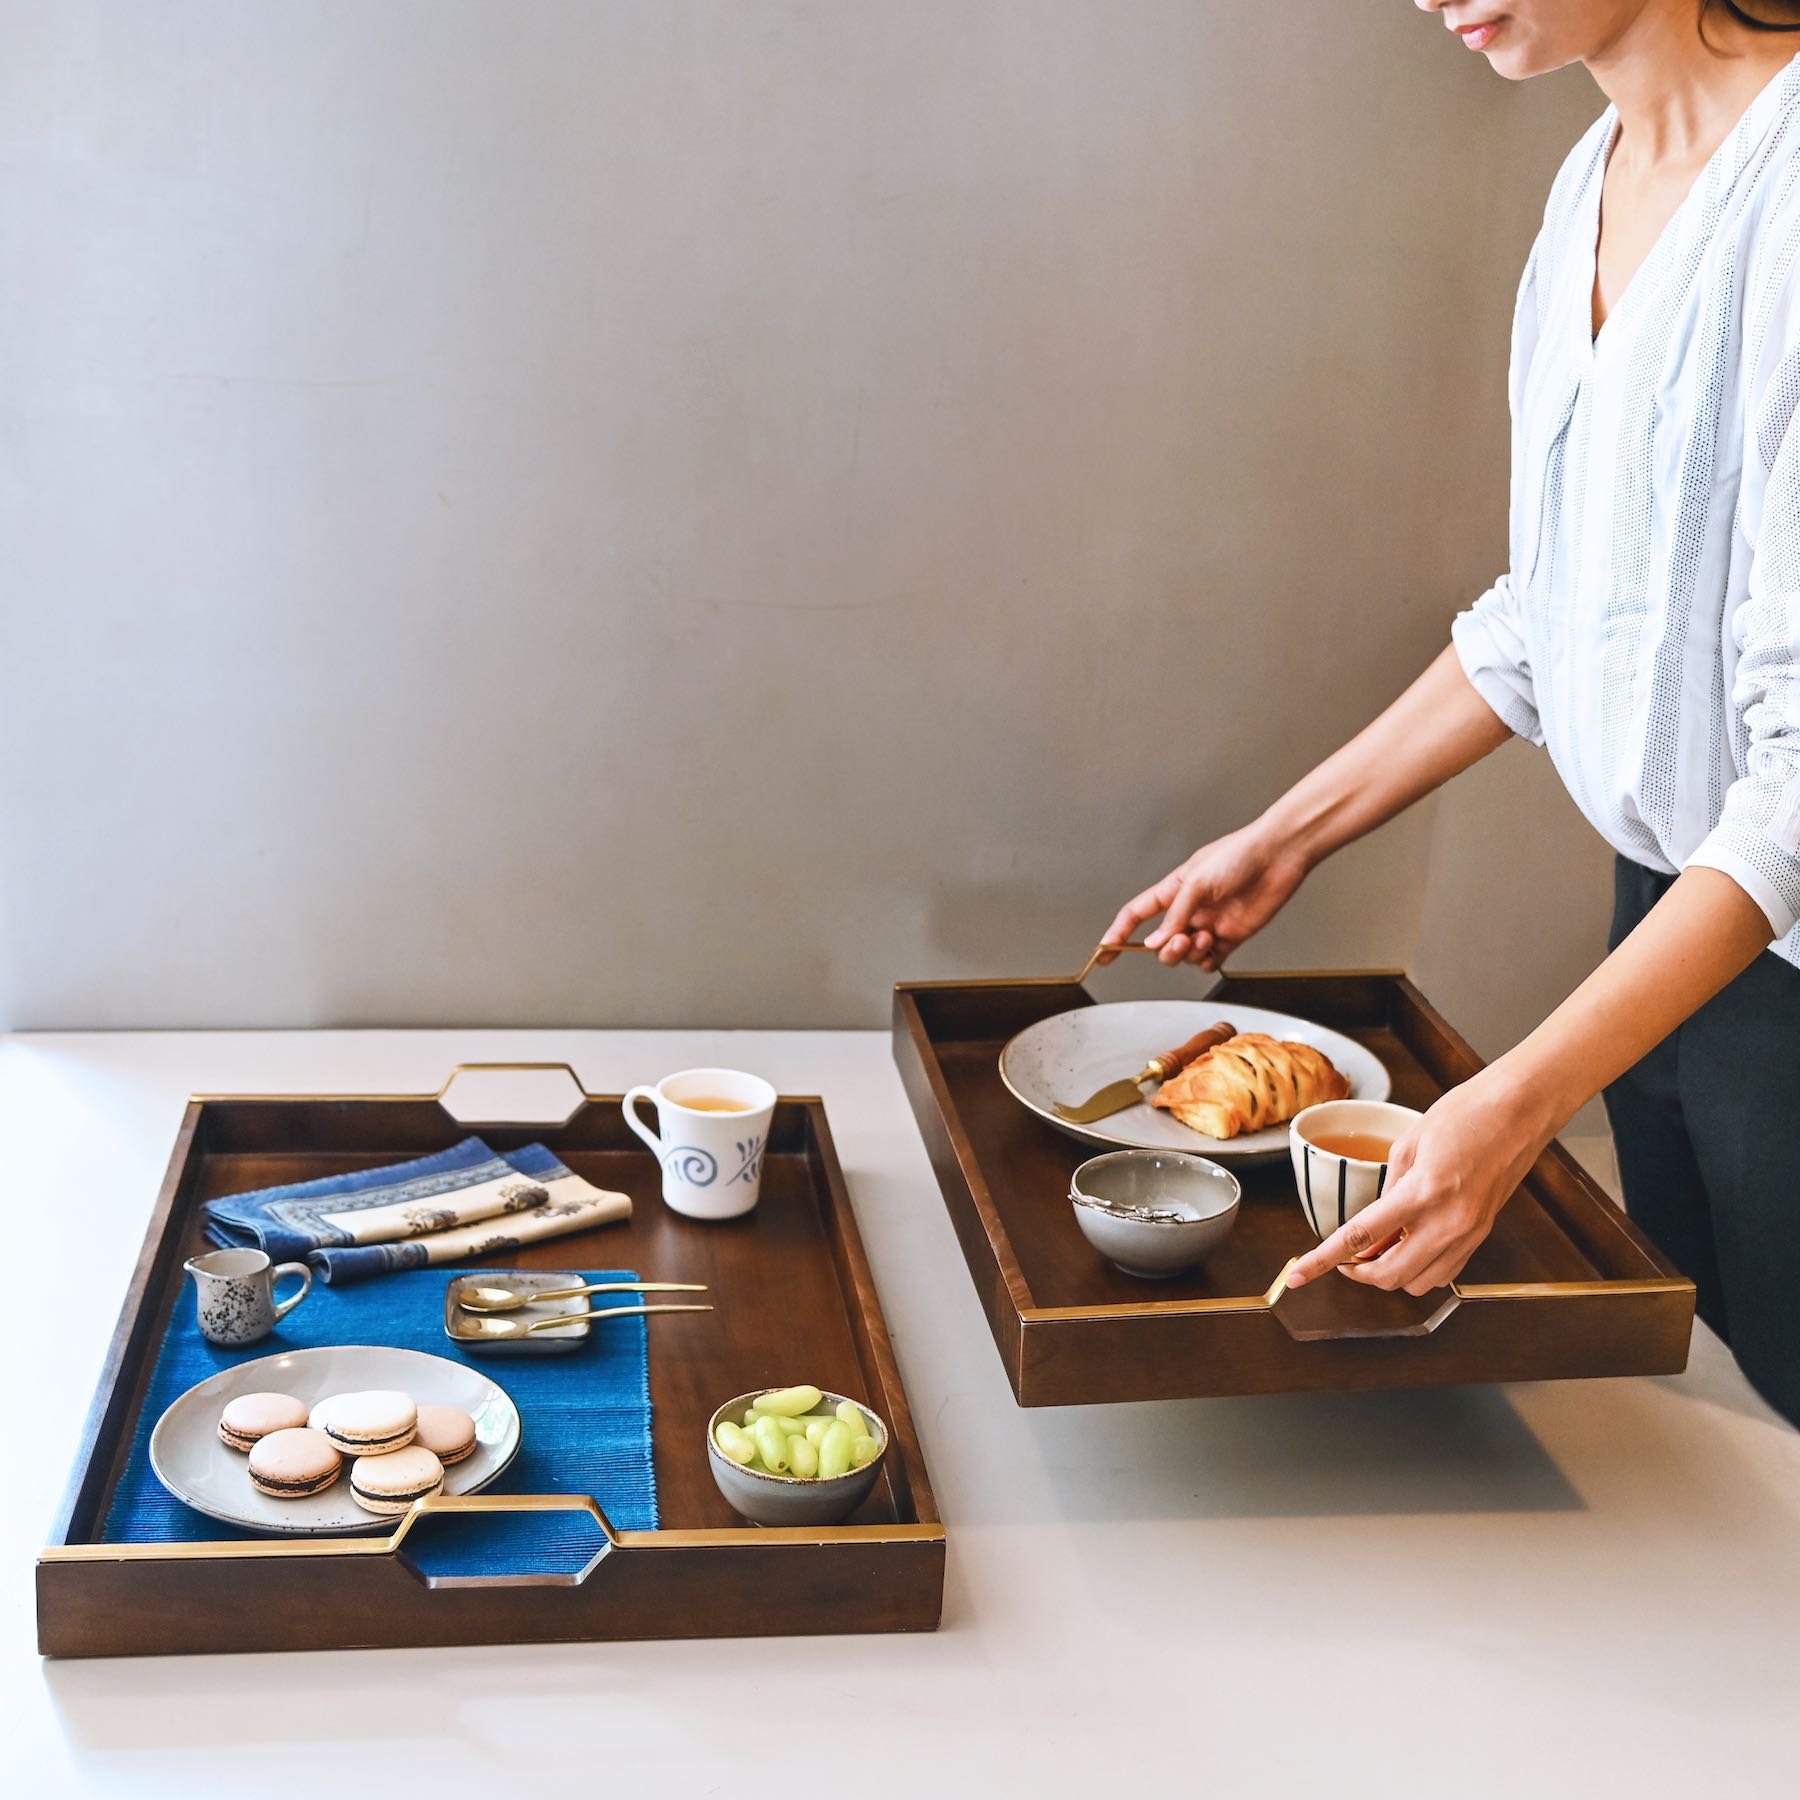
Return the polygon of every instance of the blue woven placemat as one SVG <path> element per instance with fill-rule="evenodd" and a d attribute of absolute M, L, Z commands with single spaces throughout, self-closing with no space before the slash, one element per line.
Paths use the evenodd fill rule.
<path fill-rule="evenodd" d="M 596 1323 L 586 1344 L 571 1353 L 540 1357 L 472 1357 L 443 1335 L 444 1286 L 458 1270 L 445 1269 L 398 1272 L 369 1283 L 340 1288 L 316 1282 L 310 1297 L 259 1344 L 236 1349 L 216 1347 L 200 1337 L 192 1296 L 180 1296 L 141 1410 L 127 1469 L 117 1488 L 102 1536 L 108 1542 L 182 1542 L 250 1538 L 259 1534 L 220 1523 L 174 1499 L 155 1477 L 148 1458 L 149 1433 L 166 1408 L 189 1388 L 223 1369 L 287 1350 L 339 1344 L 378 1344 L 427 1352 L 480 1369 L 510 1394 L 523 1420 L 521 1451 L 488 1493 L 571 1493 L 593 1495 L 617 1530 L 655 1530 L 658 1520 L 653 1464 L 645 1318 L 627 1317 Z M 427 1519 L 407 1538 L 407 1553 L 432 1574 L 574 1573 L 597 1547 L 597 1530 L 585 1515 L 537 1515 Z M 633 1280 L 632 1271 L 585 1272 L 583 1280 Z"/>

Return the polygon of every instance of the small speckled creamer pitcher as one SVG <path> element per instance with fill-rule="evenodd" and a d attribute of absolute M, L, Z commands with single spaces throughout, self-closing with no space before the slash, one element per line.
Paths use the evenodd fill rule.
<path fill-rule="evenodd" d="M 189 1259 L 183 1266 L 196 1283 L 199 1329 L 208 1341 L 225 1347 L 252 1344 L 269 1335 L 276 1323 L 308 1296 L 312 1280 L 311 1271 L 303 1261 L 273 1266 L 265 1251 L 248 1248 L 215 1250 Z M 272 1290 L 279 1280 L 289 1274 L 301 1277 L 300 1291 L 277 1303 Z"/>

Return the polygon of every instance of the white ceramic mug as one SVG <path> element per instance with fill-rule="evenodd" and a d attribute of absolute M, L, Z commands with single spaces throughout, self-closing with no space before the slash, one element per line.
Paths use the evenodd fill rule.
<path fill-rule="evenodd" d="M 251 1247 L 215 1250 L 189 1259 L 183 1266 L 196 1283 L 199 1328 L 206 1340 L 225 1347 L 252 1344 L 269 1335 L 276 1323 L 309 1295 L 312 1277 L 309 1266 L 301 1261 L 273 1266 L 266 1252 Z M 276 1302 L 273 1293 L 274 1284 L 289 1274 L 300 1276 L 302 1287 L 286 1300 Z"/>
<path fill-rule="evenodd" d="M 626 1122 L 657 1156 L 663 1171 L 663 1199 L 672 1209 L 691 1217 L 714 1220 L 738 1217 L 757 1204 L 769 1127 L 777 1097 L 774 1087 L 759 1077 L 739 1071 L 699 1067 L 667 1076 L 652 1087 L 634 1086 L 622 1100 Z M 655 1104 L 660 1132 L 650 1130 L 638 1113 L 638 1103 L 647 1100 Z M 728 1109 L 686 1103 L 725 1102 Z"/>
<path fill-rule="evenodd" d="M 1382 1195 L 1389 1173 L 1388 1161 L 1347 1156 L 1321 1148 L 1312 1138 L 1360 1134 L 1377 1135 L 1391 1143 L 1405 1133 L 1422 1115 L 1413 1109 L 1386 1102 L 1343 1100 L 1320 1103 L 1303 1110 L 1290 1122 L 1290 1150 L 1302 1207 L 1312 1228 L 1322 1240 Z"/>

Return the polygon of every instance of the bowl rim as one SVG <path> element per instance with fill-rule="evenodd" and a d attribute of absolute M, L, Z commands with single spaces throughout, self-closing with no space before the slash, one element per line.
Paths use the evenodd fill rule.
<path fill-rule="evenodd" d="M 821 1390 L 821 1406 L 848 1401 L 879 1427 L 879 1445 L 876 1455 L 859 1467 L 853 1467 L 837 1477 L 800 1477 L 772 1472 L 736 1462 L 719 1449 L 714 1436 L 717 1425 L 726 1414 L 753 1404 L 759 1396 L 782 1391 L 772 1387 L 749 1391 L 721 1404 L 710 1417 L 706 1429 L 706 1439 L 709 1456 L 726 1468 L 774 1484 L 790 1485 L 810 1492 L 830 1492 L 840 1484 L 862 1477 L 879 1468 L 889 1448 L 891 1436 L 885 1421 L 875 1410 L 853 1396 Z M 797 1416 L 805 1419 L 834 1416 L 814 1410 Z"/>
<path fill-rule="evenodd" d="M 1075 1207 L 1094 1211 L 1129 1226 L 1140 1226 L 1150 1230 L 1181 1229 L 1213 1224 L 1234 1214 L 1241 1204 L 1243 1183 L 1226 1167 L 1198 1153 L 1174 1149 L 1125 1148 L 1106 1152 L 1082 1161 L 1071 1174 L 1069 1199 Z M 1200 1166 L 1212 1176 L 1222 1178 L 1229 1186 L 1231 1199 L 1214 1210 L 1195 1217 L 1161 1220 L 1122 1217 L 1097 1197 L 1082 1193 L 1080 1186 L 1081 1176 L 1096 1165 L 1124 1160 L 1139 1161 L 1148 1159 L 1171 1161 Z"/>

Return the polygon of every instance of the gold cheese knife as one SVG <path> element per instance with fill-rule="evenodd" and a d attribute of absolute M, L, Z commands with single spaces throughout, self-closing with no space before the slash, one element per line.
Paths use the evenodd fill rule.
<path fill-rule="evenodd" d="M 1060 1119 L 1072 1124 L 1088 1124 L 1143 1101 L 1142 1084 L 1149 1081 L 1165 1082 L 1206 1051 L 1236 1035 L 1236 1027 L 1222 1022 L 1199 1033 L 1176 1049 L 1151 1058 L 1142 1070 L 1134 1076 L 1107 1084 L 1078 1106 L 1069 1106 L 1057 1101 L 1054 1109 Z"/>

